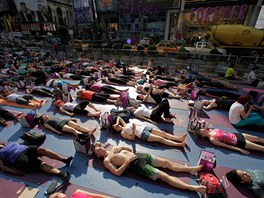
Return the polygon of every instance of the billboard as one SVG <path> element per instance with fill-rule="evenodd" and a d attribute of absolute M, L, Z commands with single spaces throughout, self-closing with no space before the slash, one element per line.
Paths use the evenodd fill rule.
<path fill-rule="evenodd" d="M 73 0 L 73 4 L 74 10 L 75 20 L 76 28 L 83 28 L 88 27 L 93 19 L 92 18 L 91 0 Z"/>
<path fill-rule="evenodd" d="M 97 9 L 99 12 L 114 11 L 116 10 L 115 1 L 116 0 L 99 0 L 95 1 L 97 2 Z"/>
<path fill-rule="evenodd" d="M 14 0 L 22 23 L 47 22 L 52 22 L 52 18 L 51 14 L 48 10 L 47 5 L 47 1 L 45 0 Z"/>
<path fill-rule="evenodd" d="M 0 0 L 0 12 L 7 11 L 9 10 L 9 7 L 8 0 Z"/>
<path fill-rule="evenodd" d="M 263 29 L 264 31 L 264 6 L 262 6 L 262 7 L 259 14 L 255 27 L 255 28 L 259 29 Z"/>

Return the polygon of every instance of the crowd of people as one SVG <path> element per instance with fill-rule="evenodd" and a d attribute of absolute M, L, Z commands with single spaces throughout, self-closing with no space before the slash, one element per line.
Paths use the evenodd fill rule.
<path fill-rule="evenodd" d="M 56 113 L 60 112 L 71 117 L 64 119 L 56 115 L 52 116 L 45 114 L 39 116 L 37 122 L 49 130 L 59 135 L 69 133 L 77 136 L 84 133 L 92 136 L 98 128 L 87 128 L 79 124 L 74 116 L 78 115 L 85 116 L 88 120 L 91 117 L 100 118 L 105 110 L 97 108 L 96 103 L 122 106 L 130 112 L 133 117 L 143 121 L 147 121 L 156 126 L 152 127 L 137 124 L 131 120 L 128 124 L 119 116 L 111 127 L 111 132 L 119 134 L 123 138 L 134 142 L 136 138 L 146 142 L 156 142 L 173 147 L 185 147 L 187 134 L 173 135 L 156 127 L 160 122 L 173 125 L 177 116 L 171 113 L 171 108 L 169 100 L 180 100 L 189 98 L 191 91 L 198 90 L 197 94 L 211 99 L 201 101 L 205 109 L 220 108 L 227 110 L 231 125 L 242 127 L 249 125 L 264 126 L 264 120 L 261 115 L 252 110 L 263 111 L 264 107 L 254 105 L 252 95 L 248 94 L 242 95 L 218 89 L 228 89 L 237 90 L 239 86 L 212 80 L 197 72 L 192 71 L 191 67 L 178 71 L 180 78 L 166 76 L 162 67 L 154 65 L 154 59 L 150 60 L 148 64 L 140 68 L 119 62 L 115 64 L 102 61 L 96 61 L 83 57 L 77 60 L 56 60 L 48 54 L 40 55 L 39 53 L 25 50 L 21 55 L 11 52 L 6 52 L 5 56 L 0 58 L 0 64 L 2 72 L 0 83 L 2 87 L 0 98 L 8 102 L 31 108 L 40 108 L 44 103 L 43 97 L 50 97 Z M 96 146 L 94 152 L 98 158 L 103 158 L 103 165 L 113 174 L 119 176 L 127 169 L 153 180 L 161 179 L 173 187 L 197 192 L 203 194 L 207 191 L 205 186 L 188 184 L 175 177 L 164 172 L 161 168 L 169 169 L 175 172 L 186 172 L 193 175 L 201 170 L 203 166 L 184 166 L 154 155 L 146 153 L 135 153 L 130 148 L 114 146 L 111 151 L 101 146 Z M 63 162 L 69 166 L 73 158 L 71 157 L 66 158 L 48 149 L 42 147 L 26 146 L 15 143 L 0 144 L 0 170 L 14 174 L 21 174 L 25 171 L 38 170 L 61 177 L 64 181 L 70 179 L 70 173 L 61 171 L 41 161 L 39 157 L 45 156 Z M 193 133 L 200 138 L 208 138 L 212 144 L 243 153 L 248 155 L 250 150 L 264 152 L 264 140 L 253 135 L 242 133 L 232 133 L 219 129 L 199 129 Z M 8 120 L 17 120 L 20 115 L 14 115 L 4 108 L 0 108 L 0 124 L 6 127 Z M 230 181 L 241 179 L 246 175 L 252 179 L 255 173 L 254 171 L 247 171 L 236 170 L 227 174 Z M 137 101 L 136 106 L 131 102 L 124 106 L 124 102 L 121 98 L 121 94 L 130 90 L 127 86 L 132 87 L 138 94 L 132 101 Z M 260 81 L 256 72 L 259 68 L 254 67 L 248 76 L 248 83 L 253 86 L 257 86 Z M 226 72 L 225 79 L 240 80 L 234 70 L 233 63 Z M 263 198 L 263 183 L 254 180 L 256 187 L 252 188 L 253 192 Z M 98 195 L 79 190 L 74 193 L 89 197 L 104 197 L 104 195 Z M 71 96 L 71 92 L 76 93 L 76 101 L 64 95 Z M 64 197 L 58 193 L 50 197 Z M 151 104 L 151 109 L 144 104 Z M 13 167 L 6 166 L 6 161 Z M 121 88 L 116 86 L 126 86 L 126 88 Z"/>

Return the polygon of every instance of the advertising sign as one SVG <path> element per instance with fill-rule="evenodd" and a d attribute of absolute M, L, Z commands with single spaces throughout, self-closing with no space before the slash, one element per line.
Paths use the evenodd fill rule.
<path fill-rule="evenodd" d="M 88 27 L 93 19 L 92 20 L 91 0 L 73 0 L 73 4 L 74 10 L 75 20 L 76 26 L 77 28 L 81 28 Z"/>
<path fill-rule="evenodd" d="M 41 22 L 39 23 L 46 22 L 52 22 L 52 16 L 47 7 L 47 1 L 45 0 L 14 0 L 22 23 L 26 23 Z"/>
<path fill-rule="evenodd" d="M 115 9 L 115 0 L 98 0 L 96 1 L 97 3 L 97 9 L 99 12 L 114 11 L 115 11 L 116 7 Z"/>
<path fill-rule="evenodd" d="M 255 28 L 259 29 L 263 29 L 264 31 L 264 6 L 262 6 L 262 7 L 259 14 L 255 27 Z"/>
<path fill-rule="evenodd" d="M 0 12 L 7 11 L 9 10 L 9 5 L 7 1 L 9 0 L 0 0 Z"/>

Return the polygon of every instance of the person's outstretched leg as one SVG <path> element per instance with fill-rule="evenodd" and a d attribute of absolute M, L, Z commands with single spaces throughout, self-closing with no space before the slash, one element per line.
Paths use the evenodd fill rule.
<path fill-rule="evenodd" d="M 171 146 L 180 147 L 184 147 L 185 145 L 185 143 L 184 142 L 178 143 L 180 142 L 171 141 L 173 140 L 165 139 L 165 138 L 154 134 L 150 134 L 150 135 L 147 140 L 149 142 L 159 142 L 166 145 Z"/>
<path fill-rule="evenodd" d="M 245 140 L 246 142 L 245 149 L 252 150 L 261 151 L 259 152 L 264 152 L 264 146 L 251 142 L 247 140 Z"/>
<path fill-rule="evenodd" d="M 167 139 L 175 141 L 184 142 L 186 138 L 187 134 L 183 134 L 182 136 L 177 136 L 167 133 L 164 131 L 163 131 L 156 129 L 152 129 L 151 133 L 152 133 L 159 136 L 163 137 Z"/>
<path fill-rule="evenodd" d="M 206 192 L 206 187 L 204 186 L 197 185 L 193 185 L 187 184 L 176 177 L 171 176 L 164 172 L 160 171 L 158 177 L 160 179 L 172 186 L 176 188 L 188 190 L 197 192 L 203 194 Z"/>
<path fill-rule="evenodd" d="M 73 135 L 78 136 L 80 134 L 81 134 L 83 133 L 79 131 L 72 127 L 68 125 L 64 125 L 62 129 L 63 132 L 75 134 Z"/>
<path fill-rule="evenodd" d="M 63 157 L 60 155 L 56 153 L 55 152 L 48 149 L 46 148 L 41 147 L 37 148 L 37 151 L 40 156 L 45 156 L 51 159 L 53 159 L 64 162 L 65 164 L 69 166 L 73 158 L 72 156 L 71 156 L 67 158 Z"/>
<path fill-rule="evenodd" d="M 40 170 L 45 172 L 46 173 L 53 175 L 56 175 L 62 178 L 63 180 L 68 181 L 69 181 L 70 177 L 69 173 L 67 172 L 63 172 L 60 170 L 49 165 L 44 162 L 40 165 Z"/>
<path fill-rule="evenodd" d="M 158 157 L 156 157 L 153 165 L 156 167 L 160 167 L 169 169 L 175 172 L 187 172 L 193 175 L 201 170 L 203 167 L 202 165 L 196 166 L 192 166 L 192 167 L 184 165 L 183 165 L 169 161 L 169 160 Z"/>
<path fill-rule="evenodd" d="M 253 135 L 242 133 L 242 134 L 246 140 L 247 140 L 251 142 L 264 144 L 264 138 L 261 138 Z"/>
<path fill-rule="evenodd" d="M 92 134 L 96 131 L 96 128 L 95 128 L 92 130 L 86 128 L 80 125 L 73 121 L 69 121 L 68 124 L 69 126 L 73 128 L 78 130 L 79 131 L 87 133 Z"/>

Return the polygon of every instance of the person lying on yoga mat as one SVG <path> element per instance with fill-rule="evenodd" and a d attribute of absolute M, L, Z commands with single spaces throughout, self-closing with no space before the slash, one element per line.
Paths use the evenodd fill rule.
<path fill-rule="evenodd" d="M 257 151 L 264 152 L 264 146 L 260 144 L 264 144 L 264 139 L 259 137 L 243 133 L 235 133 L 227 132 L 223 130 L 219 129 L 199 129 L 199 128 L 194 131 L 194 133 L 197 137 L 201 139 L 204 138 L 208 138 L 211 143 L 217 146 L 220 146 L 229 149 L 233 150 L 238 151 L 245 154 L 249 154 L 251 153 L 247 150 L 253 150 Z"/>
<path fill-rule="evenodd" d="M 262 170 L 256 170 L 248 169 L 244 170 L 234 169 L 226 173 L 226 176 L 229 181 L 234 184 L 238 184 L 242 185 L 246 187 L 253 193 L 256 198 L 263 198 L 264 196 L 264 171 Z"/>
<path fill-rule="evenodd" d="M 236 100 L 215 99 L 211 99 L 213 100 L 202 100 L 203 108 L 203 109 L 207 110 L 215 108 L 220 109 L 222 109 L 229 110 L 231 106 L 235 101 Z"/>
<path fill-rule="evenodd" d="M 221 99 L 219 98 L 223 99 L 227 99 L 236 100 L 242 95 L 234 93 L 227 91 L 220 90 L 214 89 L 210 89 L 206 90 L 204 89 L 200 89 L 198 93 L 200 95 L 212 98 Z"/>
<path fill-rule="evenodd" d="M 49 97 L 53 97 L 53 92 L 52 90 L 45 87 L 36 86 L 34 87 L 27 86 L 25 87 L 26 89 L 26 93 L 29 94 L 36 94 L 42 96 Z"/>
<path fill-rule="evenodd" d="M 234 69 L 235 65 L 235 63 L 231 63 L 229 67 L 226 71 L 224 77 L 229 80 L 236 80 L 240 79 L 242 80 L 242 78 L 240 78 L 237 74 Z"/>
<path fill-rule="evenodd" d="M 123 90 L 112 86 L 111 85 L 107 85 L 100 83 L 96 83 L 94 84 L 90 85 L 92 86 L 88 85 L 84 88 L 87 90 L 89 90 L 97 92 L 103 92 L 109 94 L 120 94 L 122 92 L 127 92 L 129 89 L 128 88 Z"/>
<path fill-rule="evenodd" d="M 96 128 L 95 128 L 91 130 L 84 127 L 78 124 L 76 119 L 63 119 L 56 117 L 51 117 L 45 114 L 44 114 L 38 119 L 40 120 L 39 122 L 44 124 L 44 127 L 60 135 L 61 135 L 65 132 L 66 133 L 71 133 L 75 135 L 76 137 L 79 134 L 85 133 L 92 134 L 96 131 Z"/>
<path fill-rule="evenodd" d="M 123 78 L 113 77 L 104 77 L 103 79 L 102 77 L 102 82 L 107 83 L 105 84 L 116 85 L 122 85 L 135 86 L 136 84 L 136 82 L 127 80 Z"/>
<path fill-rule="evenodd" d="M 150 142 L 157 142 L 170 146 L 174 146 L 183 147 L 186 145 L 185 140 L 187 134 L 185 134 L 181 136 L 177 136 L 167 133 L 156 128 L 152 128 L 152 127 L 136 125 L 137 124 L 129 122 L 131 123 L 126 124 L 124 120 L 120 117 L 118 117 L 115 124 L 112 126 L 112 130 L 117 133 L 120 133 L 121 136 L 126 139 L 134 141 L 136 137 L 143 141 Z"/>
<path fill-rule="evenodd" d="M 98 109 L 92 104 L 88 101 L 87 100 L 83 101 L 79 102 L 81 103 L 64 102 L 61 100 L 57 100 L 53 102 L 53 105 L 61 112 L 65 114 L 70 116 L 74 116 L 75 114 L 80 115 L 82 115 L 90 117 L 100 117 L 101 111 Z M 86 108 L 87 106 L 96 111 L 96 113 L 89 112 Z"/>
<path fill-rule="evenodd" d="M 7 120 L 14 120 L 18 118 L 23 115 L 23 113 L 16 115 L 16 116 L 5 109 L 1 107 L 0 108 L 0 125 L 3 126 L 7 126 Z"/>
<path fill-rule="evenodd" d="M 256 113 L 252 113 L 252 109 L 253 111 L 255 109 L 253 105 L 249 105 L 248 109 L 245 108 L 245 107 L 250 100 L 250 97 L 248 96 L 240 96 L 237 100 L 237 101 L 232 104 L 229 111 L 229 122 L 235 126 L 245 126 L 250 125 L 263 126 L 264 124 L 264 120 L 260 114 Z"/>
<path fill-rule="evenodd" d="M 60 79 L 50 79 L 46 82 L 46 86 L 49 87 L 56 87 L 54 88 L 58 87 L 61 88 L 63 84 L 69 85 L 71 88 L 75 89 L 79 87 L 79 84 L 71 84 L 67 82 Z"/>
<path fill-rule="evenodd" d="M 77 93 L 77 97 L 83 100 L 87 100 L 91 102 L 98 102 L 110 104 L 114 104 L 116 105 L 118 101 L 117 101 L 119 98 L 119 96 L 113 96 L 109 94 L 102 93 L 98 93 L 93 91 L 87 90 L 79 90 Z"/>
<path fill-rule="evenodd" d="M 17 89 L 13 89 L 12 91 L 5 89 L 6 90 L 2 90 L 2 95 L 0 95 L 0 98 L 7 100 L 9 102 L 11 102 L 23 105 L 29 106 L 35 108 L 42 106 L 44 102 L 44 100 L 41 100 L 37 98 L 30 94 L 26 94 L 22 95 L 17 94 Z M 33 103 L 33 101 L 37 102 L 38 104 Z"/>
<path fill-rule="evenodd" d="M 58 176 L 64 180 L 69 181 L 70 177 L 69 172 L 64 172 L 52 166 L 41 160 L 41 157 L 45 156 L 46 157 L 63 162 L 69 167 L 73 158 L 72 156 L 67 158 L 63 157 L 56 153 L 48 149 L 43 147 L 31 146 L 21 145 L 17 143 L 8 143 L 6 144 L 0 144 L 0 170 L 11 174 L 18 175 L 22 175 L 26 172 L 37 171 L 41 171 L 49 174 Z"/>
<path fill-rule="evenodd" d="M 169 87 L 164 87 L 164 86 L 157 88 L 153 88 L 153 85 L 151 84 L 148 86 L 137 86 L 137 92 L 143 93 L 137 95 L 137 100 L 141 100 L 145 102 L 154 103 L 159 104 L 163 98 L 182 98 L 182 96 L 178 95 Z"/>
<path fill-rule="evenodd" d="M 93 193 L 79 189 L 77 189 L 71 196 L 71 198 L 111 198 L 111 196 L 95 193 Z M 56 192 L 52 194 L 48 197 L 51 198 L 67 198 L 66 194 L 60 192 Z"/>
<path fill-rule="evenodd" d="M 156 122 L 164 121 L 170 123 L 173 123 L 172 118 L 176 117 L 170 113 L 170 107 L 169 102 L 167 99 L 163 99 L 154 109 L 150 109 L 144 106 L 141 106 L 137 108 L 133 107 L 127 107 L 127 108 L 134 116 L 138 118 L 152 123 L 156 125 L 158 123 Z M 161 117 L 163 114 L 164 118 L 164 119 Z"/>
<path fill-rule="evenodd" d="M 114 175 L 119 176 L 123 174 L 125 170 L 131 171 L 140 175 L 151 179 L 155 181 L 158 179 L 162 180 L 172 186 L 176 188 L 194 191 L 199 193 L 204 194 L 206 190 L 206 186 L 192 185 L 188 184 L 182 181 L 176 177 L 169 175 L 157 168 L 163 168 L 171 170 L 175 172 L 185 172 L 189 173 L 193 175 L 201 170 L 204 167 L 201 165 L 192 167 L 175 163 L 163 158 L 159 157 L 146 153 L 134 153 L 130 148 L 126 147 L 119 147 L 115 146 L 111 151 L 109 151 L 102 147 L 96 145 L 95 150 L 95 155 L 99 158 L 104 158 L 103 162 L 105 167 Z"/>

